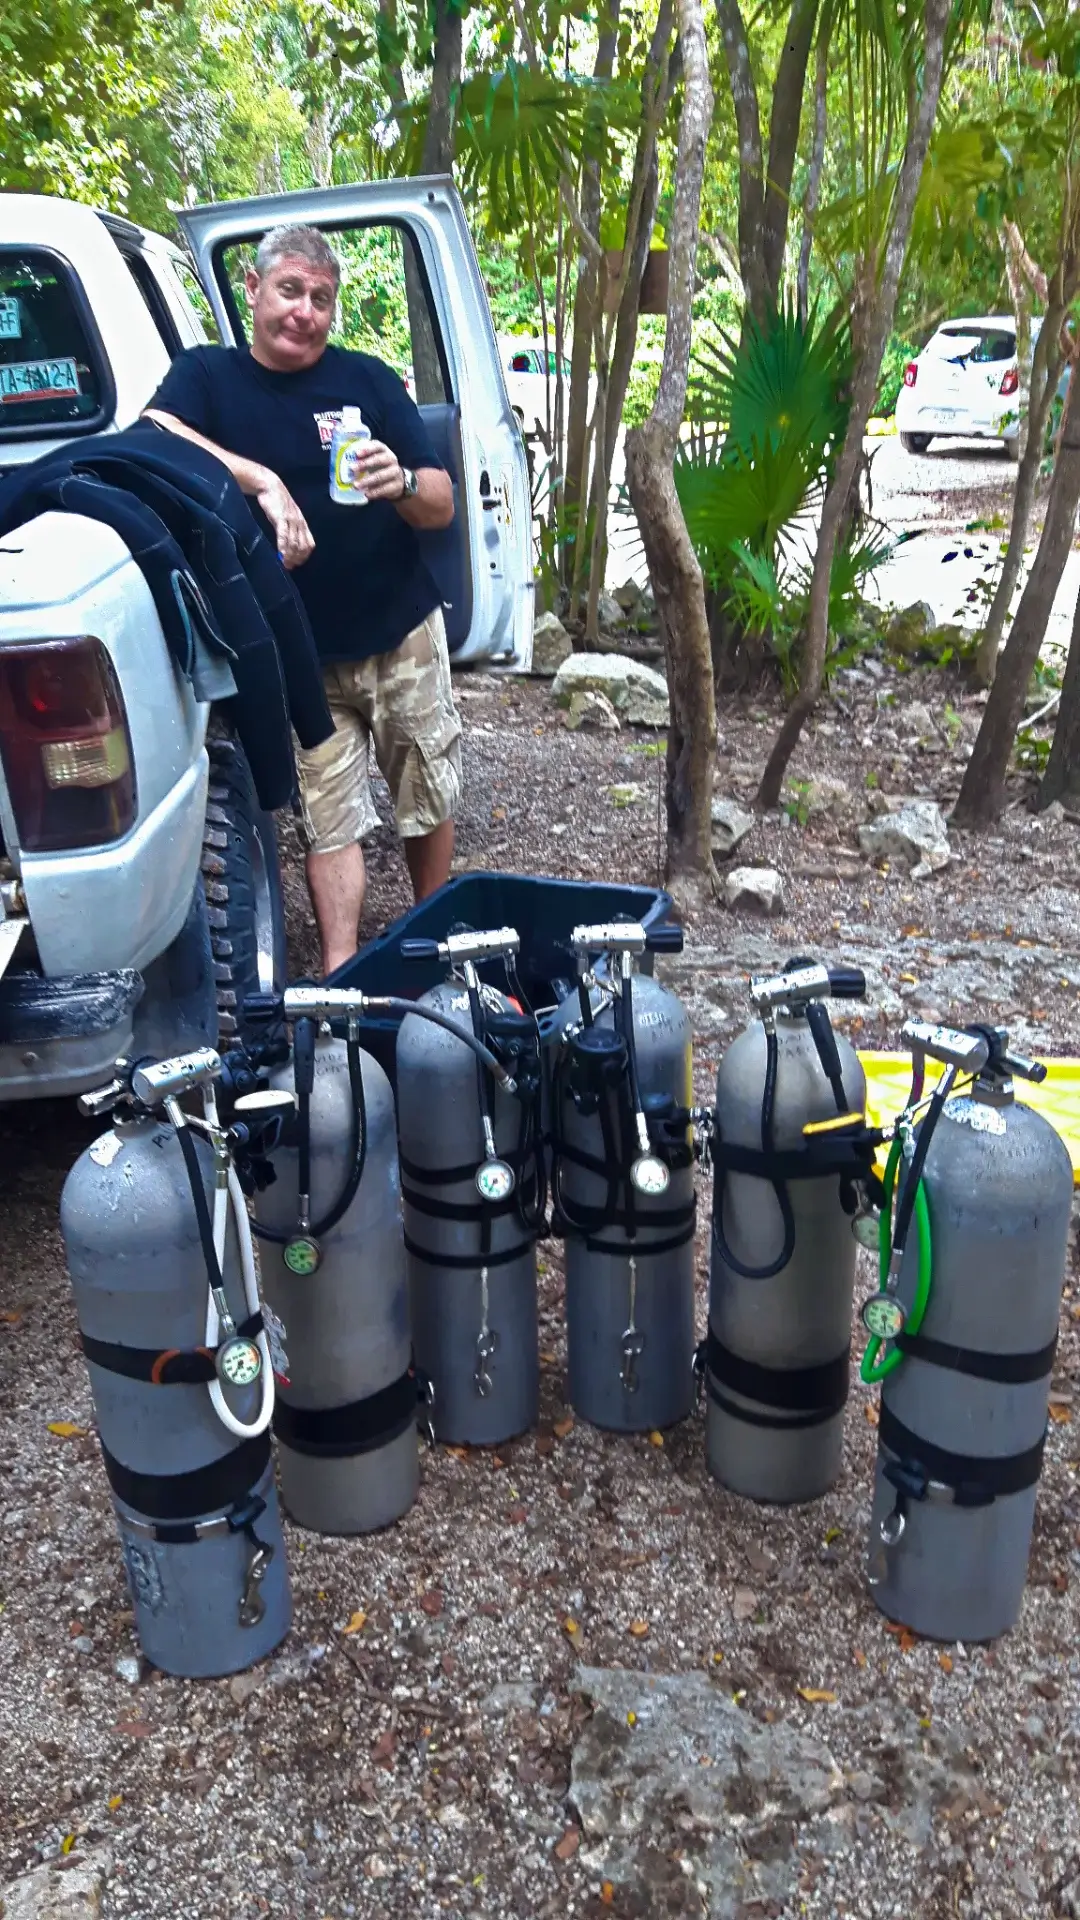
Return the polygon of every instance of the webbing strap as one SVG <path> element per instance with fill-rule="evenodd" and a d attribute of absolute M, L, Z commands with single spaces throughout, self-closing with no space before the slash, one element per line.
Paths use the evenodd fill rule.
<path fill-rule="evenodd" d="M 406 1232 L 404 1236 L 404 1244 L 407 1252 L 416 1259 L 427 1265 L 455 1271 L 478 1271 L 482 1266 L 491 1269 L 506 1265 L 529 1253 L 534 1247 L 535 1241 L 530 1239 L 500 1252 L 479 1252 L 475 1254 L 453 1255 L 425 1248 L 420 1245 Z"/>
<path fill-rule="evenodd" d="M 80 1329 L 80 1339 L 87 1360 L 104 1369 L 127 1378 L 157 1385 L 205 1385 L 217 1378 L 214 1350 L 204 1347 L 189 1350 L 142 1348 L 101 1340 L 87 1334 Z M 264 1330 L 262 1311 L 248 1317 L 236 1330 L 239 1337 L 254 1339 Z"/>
<path fill-rule="evenodd" d="M 827 1421 L 844 1408 L 848 1394 L 850 1355 L 847 1346 L 829 1362 L 795 1368 L 784 1368 L 769 1366 L 740 1357 L 718 1339 L 710 1325 L 705 1342 L 705 1356 L 708 1369 L 718 1385 L 765 1407 L 788 1413 L 813 1415 L 809 1424 Z M 780 1425 L 792 1424 L 787 1420 L 774 1423 Z M 742 1418 L 743 1409 L 735 1409 Z M 748 1412 L 745 1417 L 755 1423 Z"/>
<path fill-rule="evenodd" d="M 249 1439 L 202 1467 L 173 1475 L 142 1473 L 126 1466 L 102 1443 L 102 1453 L 109 1482 L 119 1500 L 154 1522 L 172 1522 L 234 1507 L 259 1482 L 270 1462 L 271 1447 L 269 1431 Z M 191 1528 L 184 1533 L 192 1539 L 197 1537 Z M 158 1527 L 158 1537 L 165 1537 Z"/>
<path fill-rule="evenodd" d="M 1045 1431 L 1034 1445 L 1020 1453 L 1006 1456 L 978 1456 L 955 1453 L 935 1445 L 912 1431 L 882 1401 L 878 1429 L 880 1443 L 914 1472 L 953 1489 L 955 1504 L 975 1506 L 988 1504 L 996 1498 L 1020 1492 L 1035 1484 L 1041 1472 L 1046 1435 Z"/>
<path fill-rule="evenodd" d="M 767 1180 L 771 1183 L 823 1178 L 836 1174 L 864 1178 L 872 1164 L 874 1144 L 866 1139 L 827 1134 L 796 1148 L 768 1150 L 725 1141 L 717 1133 L 710 1150 L 713 1166 L 719 1174 L 738 1173 Z"/>
<path fill-rule="evenodd" d="M 517 1192 L 513 1192 L 500 1201 L 488 1202 L 479 1199 L 473 1204 L 454 1204 L 437 1197 L 420 1194 L 410 1188 L 402 1187 L 402 1201 L 425 1216 L 467 1223 L 475 1223 L 508 1215 L 516 1211 L 519 1204 Z"/>
<path fill-rule="evenodd" d="M 706 1373 L 706 1387 L 710 1400 L 728 1416 L 750 1426 L 770 1430 L 792 1432 L 819 1426 L 836 1416 L 816 1409 L 799 1414 L 780 1415 L 749 1408 L 728 1398 L 721 1390 L 711 1373 Z"/>
<path fill-rule="evenodd" d="M 344 1458 L 370 1452 L 392 1443 L 416 1423 L 419 1392 L 416 1376 L 411 1367 L 387 1386 L 363 1398 L 333 1408 L 306 1408 L 277 1396 L 273 1424 L 275 1436 L 281 1444 L 298 1453 L 323 1458 Z"/>
<path fill-rule="evenodd" d="M 626 1239 L 614 1244 L 597 1237 L 585 1235 L 584 1243 L 588 1251 L 609 1255 L 624 1261 L 633 1256 L 638 1263 L 676 1251 L 694 1239 L 696 1230 L 695 1223 L 693 1219 L 684 1230 L 665 1239 L 653 1242 Z M 643 1216 L 639 1225 L 650 1225 L 654 1216 Z"/>
<path fill-rule="evenodd" d="M 894 1344 L 904 1354 L 944 1369 L 998 1384 L 1009 1385 L 1030 1383 L 1042 1379 L 1051 1372 L 1057 1347 L 1057 1335 L 1041 1349 L 1016 1353 L 994 1353 L 963 1347 L 934 1339 L 920 1333 L 912 1334 L 900 1332 Z"/>

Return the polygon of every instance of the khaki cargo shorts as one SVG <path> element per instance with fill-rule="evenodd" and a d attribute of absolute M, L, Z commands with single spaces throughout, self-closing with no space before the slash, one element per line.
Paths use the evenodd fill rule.
<path fill-rule="evenodd" d="M 316 749 L 297 751 L 303 836 L 310 851 L 333 852 L 368 837 L 380 823 L 371 795 L 369 748 L 373 742 L 376 761 L 390 789 L 400 834 L 405 838 L 425 836 L 453 817 L 461 789 L 461 726 L 453 702 L 443 611 L 437 607 L 396 649 L 358 662 L 335 664 L 324 669 L 324 682 L 336 732 Z"/>

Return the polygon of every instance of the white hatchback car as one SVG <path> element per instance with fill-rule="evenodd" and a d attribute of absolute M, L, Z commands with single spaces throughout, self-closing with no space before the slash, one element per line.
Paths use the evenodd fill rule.
<path fill-rule="evenodd" d="M 540 339 L 521 336 L 499 336 L 498 344 L 508 395 L 513 410 L 525 435 L 548 434 L 550 413 L 554 414 L 558 365 L 556 353 Z M 562 366 L 566 394 L 568 398 L 571 370 L 570 358 L 564 354 Z"/>
<path fill-rule="evenodd" d="M 923 454 L 937 437 L 989 438 L 1001 442 L 1009 458 L 1016 458 L 1019 444 L 1019 385 L 1015 322 L 1011 316 L 992 316 L 950 321 L 941 325 L 917 358 L 907 365 L 894 416 L 902 444 L 909 453 Z"/>

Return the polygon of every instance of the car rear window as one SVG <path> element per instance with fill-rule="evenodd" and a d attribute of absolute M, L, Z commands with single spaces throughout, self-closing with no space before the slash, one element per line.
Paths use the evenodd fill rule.
<path fill-rule="evenodd" d="M 40 249 L 0 250 L 0 437 L 25 436 L 27 430 L 84 426 L 97 422 L 103 411 L 107 379 L 83 318 L 81 293 L 69 269 L 57 257 Z"/>
<path fill-rule="evenodd" d="M 971 361 L 981 363 L 1007 361 L 1013 358 L 1016 352 L 1016 334 L 997 329 L 989 329 L 959 324 L 941 330 L 935 340 L 936 349 L 945 357 L 962 353 Z"/>

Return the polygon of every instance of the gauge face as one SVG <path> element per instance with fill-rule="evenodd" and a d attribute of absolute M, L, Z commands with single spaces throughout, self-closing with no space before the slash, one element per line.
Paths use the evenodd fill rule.
<path fill-rule="evenodd" d="M 491 1203 L 496 1203 L 505 1199 L 512 1193 L 515 1183 L 515 1176 L 513 1170 L 506 1162 L 495 1159 L 483 1163 L 476 1172 L 475 1183 L 478 1192 L 483 1199 Z"/>
<path fill-rule="evenodd" d="M 903 1330 L 907 1316 L 899 1302 L 887 1295 L 879 1294 L 868 1299 L 861 1308 L 861 1319 L 866 1329 L 872 1336 L 881 1340 L 894 1340 Z"/>
<path fill-rule="evenodd" d="M 631 1180 L 636 1190 L 646 1196 L 659 1196 L 666 1192 L 670 1181 L 670 1173 L 664 1162 L 654 1155 L 642 1155 L 634 1163 L 631 1169 Z"/>
<path fill-rule="evenodd" d="M 316 1271 L 321 1261 L 321 1251 L 315 1241 L 301 1236 L 293 1239 L 287 1243 L 283 1251 L 284 1262 L 289 1271 L 299 1277 L 308 1277 Z"/>
<path fill-rule="evenodd" d="M 219 1374 L 223 1381 L 235 1387 L 248 1387 L 259 1379 L 262 1369 L 262 1361 L 259 1348 L 254 1342 L 238 1338 L 227 1341 L 218 1352 L 216 1364 Z"/>
<path fill-rule="evenodd" d="M 873 1214 L 861 1213 L 856 1215 L 852 1221 L 852 1232 L 859 1245 L 871 1251 L 876 1250 L 879 1244 L 880 1232 L 878 1217 Z"/>

